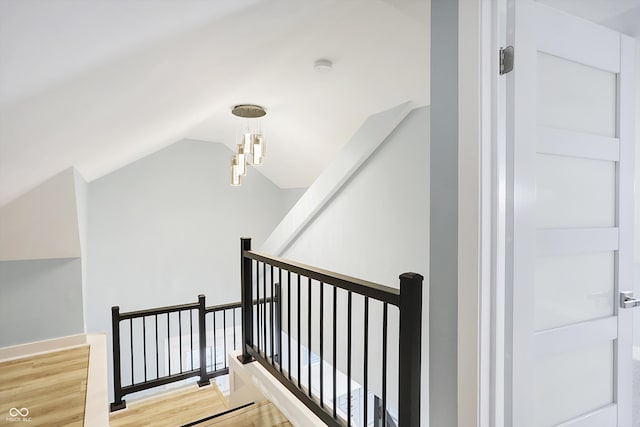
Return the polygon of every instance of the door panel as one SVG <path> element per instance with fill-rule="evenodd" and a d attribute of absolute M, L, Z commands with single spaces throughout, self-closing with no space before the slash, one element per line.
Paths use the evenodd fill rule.
<path fill-rule="evenodd" d="M 572 228 L 595 227 L 613 227 L 615 223 L 615 211 L 616 168 L 615 162 L 539 153 L 536 157 L 536 168 L 538 172 L 536 178 L 536 215 L 538 228 Z"/>
<path fill-rule="evenodd" d="M 538 94 L 537 99 L 538 125 L 553 127 L 612 137 L 616 135 L 616 110 L 617 88 L 616 74 L 538 51 L 537 56 L 537 86 Z"/>
<path fill-rule="evenodd" d="M 535 276 L 534 331 L 539 331 L 580 322 L 614 315 L 615 265 L 614 251 L 557 256 L 539 256 L 536 261 Z M 573 301 L 569 306 L 565 303 L 569 300 Z"/>
<path fill-rule="evenodd" d="M 554 426 L 591 411 L 595 409 L 605 407 L 613 402 L 614 346 L 612 340 L 576 350 L 553 355 L 547 355 L 536 358 L 534 365 L 534 399 L 535 405 L 533 409 L 535 426 Z"/>
<path fill-rule="evenodd" d="M 631 289 L 631 239 L 633 135 L 632 86 L 633 40 L 618 33 L 529 0 L 517 0 L 510 3 L 513 14 L 508 31 L 516 52 L 514 71 L 507 75 L 508 101 L 513 110 L 507 118 L 508 199 L 507 228 L 507 278 L 509 309 L 507 355 L 507 425 L 522 427 L 575 426 L 630 426 L 630 396 L 631 328 L 629 311 L 619 309 L 619 292 Z"/>

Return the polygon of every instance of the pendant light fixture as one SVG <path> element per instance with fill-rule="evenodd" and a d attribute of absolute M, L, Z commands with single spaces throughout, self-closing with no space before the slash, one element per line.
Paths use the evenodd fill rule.
<path fill-rule="evenodd" d="M 242 104 L 235 106 L 232 110 L 232 114 L 243 119 L 243 121 L 236 153 L 232 158 L 231 163 L 231 186 L 237 186 L 241 185 L 241 176 L 245 176 L 248 168 L 246 163 L 250 163 L 256 166 L 261 164 L 266 152 L 266 147 L 260 124 L 260 118 L 267 114 L 263 107 L 251 104 Z"/>

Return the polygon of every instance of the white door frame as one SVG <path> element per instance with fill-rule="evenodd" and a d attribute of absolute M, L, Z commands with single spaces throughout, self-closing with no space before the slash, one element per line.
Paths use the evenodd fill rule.
<path fill-rule="evenodd" d="M 504 377 L 504 286 L 506 165 L 505 160 L 505 76 L 499 75 L 499 49 L 506 44 L 506 24 L 507 0 L 491 0 L 469 1 L 459 0 L 459 160 L 458 279 L 458 426 L 503 427 Z"/>

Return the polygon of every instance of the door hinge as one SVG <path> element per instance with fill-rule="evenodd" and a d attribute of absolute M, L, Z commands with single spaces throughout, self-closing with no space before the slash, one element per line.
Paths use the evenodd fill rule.
<path fill-rule="evenodd" d="M 507 74 L 513 70 L 514 58 L 514 50 L 513 46 L 509 46 L 500 49 L 500 75 Z"/>

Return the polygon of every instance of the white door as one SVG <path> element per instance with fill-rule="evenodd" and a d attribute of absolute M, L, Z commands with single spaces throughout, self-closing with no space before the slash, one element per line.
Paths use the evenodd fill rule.
<path fill-rule="evenodd" d="M 506 424 L 515 427 L 561 426 L 582 427 L 631 426 L 631 311 L 620 307 L 620 292 L 632 289 L 633 151 L 634 41 L 629 37 L 529 0 L 515 0 L 510 3 L 509 43 L 515 47 L 514 70 L 507 75 L 507 176 L 508 207 L 507 212 L 507 342 Z"/>

